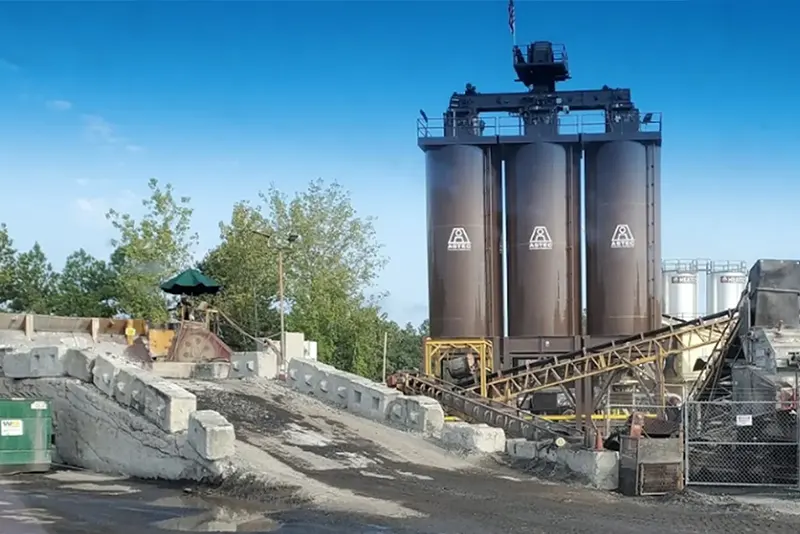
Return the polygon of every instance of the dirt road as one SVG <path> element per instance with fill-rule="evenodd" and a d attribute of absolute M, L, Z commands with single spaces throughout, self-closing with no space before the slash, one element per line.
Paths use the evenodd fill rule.
<path fill-rule="evenodd" d="M 726 498 L 693 495 L 659 499 L 632 499 L 573 485 L 543 481 L 495 462 L 456 457 L 418 438 L 353 416 L 296 393 L 276 382 L 224 382 L 224 388 L 196 382 L 183 384 L 198 395 L 198 408 L 218 410 L 235 424 L 240 439 L 267 452 L 295 471 L 328 486 L 396 504 L 411 512 L 402 517 L 376 513 L 379 517 L 363 521 L 399 532 L 434 534 L 529 534 L 558 532 L 564 534 L 611 532 L 618 534 L 694 534 L 698 532 L 728 534 L 767 532 L 771 534 L 796 533 L 800 527 L 800 516 L 771 513 L 767 509 L 737 504 Z"/>

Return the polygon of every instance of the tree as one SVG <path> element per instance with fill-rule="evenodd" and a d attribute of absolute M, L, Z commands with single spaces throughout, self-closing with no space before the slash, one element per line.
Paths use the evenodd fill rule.
<path fill-rule="evenodd" d="M 380 368 L 384 320 L 376 304 L 378 297 L 369 298 L 364 295 L 373 285 L 386 260 L 382 255 L 371 219 L 359 217 L 352 205 L 349 194 L 336 183 L 327 184 L 322 180 L 314 180 L 307 189 L 290 198 L 273 187 L 260 195 L 263 204 L 255 207 L 242 202 L 234 208 L 230 223 L 221 225 L 222 242 L 202 263 L 208 274 L 218 279 L 225 288 L 218 302 L 223 311 L 255 316 L 257 310 L 262 332 L 277 330 L 275 307 L 277 300 L 277 261 L 280 250 L 284 258 L 287 329 L 304 332 L 307 338 L 317 340 L 319 358 L 345 369 L 372 375 Z M 289 243 L 289 235 L 300 237 Z M 246 316 L 238 319 L 247 323 Z"/>
<path fill-rule="evenodd" d="M 16 260 L 16 251 L 13 246 L 13 242 L 9 235 L 8 230 L 6 225 L 0 223 L 0 307 L 5 306 L 12 297 L 12 289 Z"/>
<path fill-rule="evenodd" d="M 243 330 L 257 337 L 266 337 L 277 332 L 279 322 L 276 308 L 278 279 L 277 264 L 274 260 L 275 251 L 270 249 L 268 239 L 252 231 L 264 228 L 264 219 L 259 210 L 254 208 L 247 202 L 241 202 L 234 205 L 230 221 L 226 223 L 220 223 L 221 244 L 207 254 L 198 266 L 201 271 L 217 280 L 223 287 L 223 293 L 214 299 L 215 305 Z M 253 343 L 238 330 L 223 323 L 223 337 L 230 346 L 240 349 L 253 349 Z"/>
<path fill-rule="evenodd" d="M 427 320 L 421 325 L 415 328 L 412 323 L 408 323 L 402 328 L 392 321 L 389 325 L 389 341 L 387 354 L 388 370 L 390 373 L 398 370 L 407 369 L 418 369 L 421 365 L 423 354 L 423 340 L 427 333 Z"/>
<path fill-rule="evenodd" d="M 104 317 L 113 316 L 115 312 L 113 306 L 114 292 L 116 280 L 113 272 L 106 262 L 95 258 L 81 248 L 67 257 L 64 267 L 58 278 L 53 304 L 52 312 L 57 315 L 88 317 Z"/>
<path fill-rule="evenodd" d="M 12 311 L 39 314 L 48 314 L 51 310 L 55 293 L 55 288 L 57 277 L 39 244 L 35 243 L 31 250 L 18 255 L 13 269 L 13 285 L 10 292 L 11 298 L 9 307 Z"/>
<path fill-rule="evenodd" d="M 114 292 L 119 311 L 131 316 L 161 322 L 168 318 L 167 300 L 159 288 L 159 284 L 190 265 L 192 249 L 197 242 L 197 235 L 191 232 L 192 211 L 189 197 L 175 198 L 171 184 L 160 187 L 157 179 L 151 179 L 148 184 L 150 196 L 142 202 L 146 212 L 139 221 L 129 214 L 122 214 L 112 209 L 106 216 L 119 233 L 119 237 L 111 242 L 115 249 L 111 259 L 116 281 Z"/>

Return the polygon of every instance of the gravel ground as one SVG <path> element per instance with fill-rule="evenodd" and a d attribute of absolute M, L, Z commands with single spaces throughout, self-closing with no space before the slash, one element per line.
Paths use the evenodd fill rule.
<path fill-rule="evenodd" d="M 754 532 L 795 533 L 800 529 L 800 516 L 779 514 L 764 507 L 744 504 L 725 496 L 707 495 L 689 491 L 665 498 L 633 499 L 586 488 L 566 474 L 535 464 L 512 464 L 500 459 L 482 459 L 454 456 L 419 438 L 356 417 L 289 390 L 281 383 L 230 381 L 216 386 L 199 382 L 187 382 L 182 385 L 198 394 L 198 408 L 218 410 L 235 424 L 240 439 L 268 453 L 294 471 L 326 486 L 397 504 L 415 513 L 399 518 L 361 519 L 363 528 L 369 523 L 398 532 L 424 534 L 549 533 L 575 534 L 603 532 L 648 534 L 707 533 L 741 534 Z M 249 486 L 245 481 L 236 485 L 236 491 L 218 487 L 218 494 L 270 499 L 273 490 L 258 490 L 256 482 Z M 291 502 L 291 489 L 285 489 L 282 503 L 294 512 L 310 507 L 302 501 Z M 545 476 L 562 481 L 543 480 Z"/>

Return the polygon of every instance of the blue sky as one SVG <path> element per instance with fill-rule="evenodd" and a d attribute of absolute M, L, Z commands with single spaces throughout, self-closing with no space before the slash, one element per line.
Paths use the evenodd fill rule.
<path fill-rule="evenodd" d="M 418 321 L 426 316 L 427 282 L 423 153 L 416 147 L 415 122 L 420 107 L 435 117 L 445 108 L 450 94 L 468 81 L 487 92 L 521 89 L 513 80 L 505 2 L 299 2 L 3 3 L 0 23 L 0 216 L 22 249 L 39 240 L 57 266 L 76 247 L 106 256 L 112 232 L 102 216 L 109 207 L 136 212 L 149 176 L 173 183 L 180 193 L 192 195 L 201 254 L 218 241 L 217 222 L 228 217 L 234 201 L 252 198 L 272 181 L 286 191 L 301 189 L 311 179 L 337 180 L 350 190 L 360 214 L 378 216 L 377 229 L 391 261 L 380 282 L 392 294 L 385 306 L 394 319 Z M 517 2 L 518 42 L 547 39 L 567 44 L 573 78 L 564 88 L 630 87 L 640 109 L 664 112 L 663 191 L 663 256 L 753 260 L 759 257 L 799 257 L 800 239 L 793 236 L 800 190 L 797 154 L 796 66 L 800 43 L 795 25 L 800 8 L 778 0 L 768 2 Z"/>

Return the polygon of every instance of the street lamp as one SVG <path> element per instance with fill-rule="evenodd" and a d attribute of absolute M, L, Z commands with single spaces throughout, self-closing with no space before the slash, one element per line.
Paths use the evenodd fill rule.
<path fill-rule="evenodd" d="M 299 235 L 294 233 L 290 233 L 286 235 L 287 246 L 277 246 L 278 258 L 278 274 L 279 296 L 280 334 L 280 351 L 278 365 L 280 371 L 286 372 L 286 360 L 285 355 L 286 347 L 285 324 L 284 272 L 283 261 L 284 251 L 295 242 L 299 239 Z M 249 231 L 255 234 L 267 238 L 268 246 L 275 234 L 253 230 Z"/>

